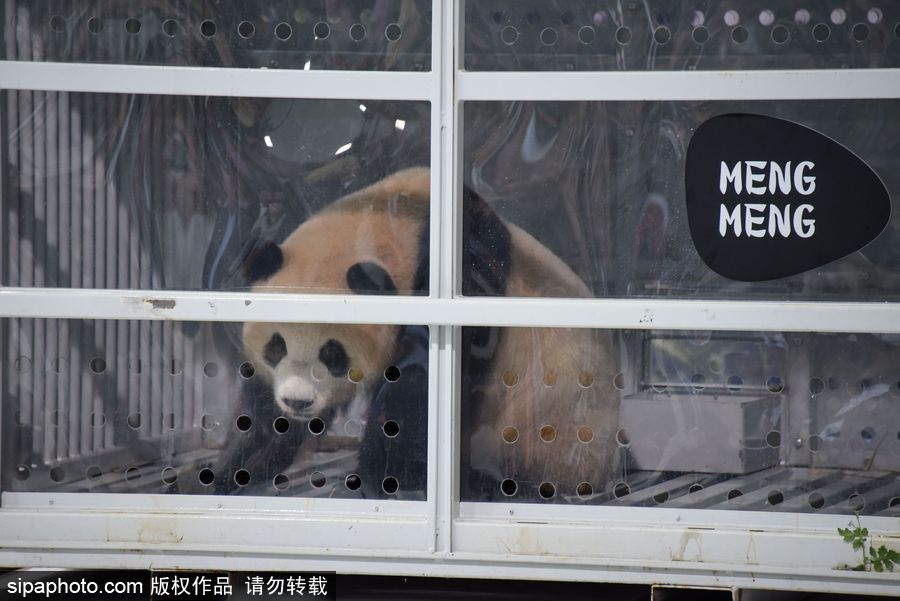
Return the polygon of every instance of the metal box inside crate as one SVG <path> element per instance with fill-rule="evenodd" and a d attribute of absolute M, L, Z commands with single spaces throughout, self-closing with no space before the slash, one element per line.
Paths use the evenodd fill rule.
<path fill-rule="evenodd" d="M 675 471 L 744 474 L 774 466 L 778 461 L 780 400 L 778 396 L 751 397 L 723 396 L 708 394 L 652 394 L 631 396 L 625 399 L 622 406 L 622 420 L 630 442 L 630 450 L 641 469 Z"/>

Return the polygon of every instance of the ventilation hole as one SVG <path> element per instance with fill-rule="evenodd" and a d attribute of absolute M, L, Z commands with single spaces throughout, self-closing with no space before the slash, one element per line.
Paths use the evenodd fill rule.
<path fill-rule="evenodd" d="M 169 371 L 170 375 L 175 376 L 179 375 L 183 373 L 183 366 L 181 362 L 176 359 L 171 359 L 169 366 Z"/>
<path fill-rule="evenodd" d="M 513 444 L 518 440 L 519 436 L 519 432 L 514 426 L 508 426 L 503 429 L 501 434 L 505 443 L 509 444 Z"/>
<path fill-rule="evenodd" d="M 517 483 L 511 479 L 504 479 L 501 483 L 501 493 L 506 496 L 513 496 L 516 494 L 518 487 Z"/>
<path fill-rule="evenodd" d="M 781 433 L 776 430 L 770 430 L 766 435 L 766 442 L 769 447 L 775 448 L 779 448 L 781 445 Z"/>
<path fill-rule="evenodd" d="M 389 476 L 382 481 L 382 489 L 386 494 L 391 495 L 395 494 L 399 489 L 399 482 L 395 477 Z"/>
<path fill-rule="evenodd" d="M 321 363 L 317 363 L 312 366 L 310 371 L 311 375 L 314 381 L 321 381 L 325 379 L 327 375 L 327 371 L 325 367 Z"/>
<path fill-rule="evenodd" d="M 812 509 L 818 510 L 824 507 L 825 503 L 824 497 L 819 493 L 814 492 L 809 495 L 807 499 L 808 503 Z"/>
<path fill-rule="evenodd" d="M 325 423 L 321 418 L 317 417 L 310 420 L 308 424 L 308 428 L 310 432 L 314 435 L 321 435 L 325 429 Z"/>
<path fill-rule="evenodd" d="M 615 33 L 615 38 L 617 42 L 621 45 L 625 45 L 629 43 L 632 38 L 632 34 L 631 30 L 627 27 L 622 26 L 618 28 Z"/>
<path fill-rule="evenodd" d="M 653 496 L 653 501 L 658 504 L 662 504 L 666 502 L 669 498 L 669 492 L 663 491 Z"/>
<path fill-rule="evenodd" d="M 293 32 L 292 28 L 287 22 L 282 22 L 277 24 L 274 31 L 276 38 L 281 41 L 287 41 L 291 37 Z"/>
<path fill-rule="evenodd" d="M 64 18 L 58 15 L 54 15 L 50 20 L 50 26 L 51 30 L 57 33 L 63 33 L 66 28 L 66 22 Z"/>
<path fill-rule="evenodd" d="M 140 413 L 132 413 L 127 416 L 126 421 L 127 424 L 131 429 L 136 430 L 140 428 L 142 421 L 142 417 Z"/>
<path fill-rule="evenodd" d="M 234 474 L 233 479 L 236 485 L 240 487 L 243 487 L 249 484 L 251 479 L 251 476 L 249 471 L 245 469 L 238 469 Z"/>
<path fill-rule="evenodd" d="M 547 371 L 543 376 L 542 380 L 544 385 L 548 387 L 552 387 L 556 385 L 558 378 L 557 372 L 551 371 Z"/>
<path fill-rule="evenodd" d="M 784 385 L 783 380 L 777 376 L 773 376 L 767 379 L 766 385 L 768 390 L 773 393 L 781 393 L 784 389 Z"/>
<path fill-rule="evenodd" d="M 216 34 L 217 28 L 216 24 L 211 20 L 205 20 L 201 23 L 200 28 L 201 33 L 204 37 L 211 38 Z"/>
<path fill-rule="evenodd" d="M 176 425 L 176 418 L 175 413 L 168 413 L 164 414 L 163 419 L 163 427 L 170 430 L 175 429 Z"/>
<path fill-rule="evenodd" d="M 139 360 L 134 360 L 129 363 L 129 368 L 132 373 L 137 374 L 142 374 L 142 362 Z"/>
<path fill-rule="evenodd" d="M 50 479 L 55 482 L 58 483 L 63 481 L 65 477 L 65 471 L 61 466 L 56 466 L 51 469 L 49 473 Z M 128 478 L 128 472 L 126 472 L 126 481 Z"/>
<path fill-rule="evenodd" d="M 348 419 L 344 424 L 344 432 L 349 436 L 353 437 L 357 437 L 361 435 L 363 430 L 362 424 L 358 421 L 354 419 Z"/>
<path fill-rule="evenodd" d="M 595 41 L 596 37 L 596 33 L 593 27 L 589 26 L 582 26 L 579 30 L 577 35 L 579 42 L 586 45 L 590 45 Z"/>
<path fill-rule="evenodd" d="M 492 18 L 494 23 L 498 25 L 507 20 L 506 16 L 502 11 L 497 11 L 492 14 Z"/>
<path fill-rule="evenodd" d="M 749 33 L 747 29 L 741 26 L 733 27 L 731 34 L 732 39 L 734 43 L 742 44 L 746 42 L 749 37 Z"/>
<path fill-rule="evenodd" d="M 389 23 L 385 29 L 385 35 L 386 39 L 390 42 L 396 42 L 400 40 L 402 35 L 402 29 L 400 25 L 396 23 Z"/>
<path fill-rule="evenodd" d="M 98 357 L 94 357 L 90 362 L 90 370 L 95 374 L 101 374 L 106 371 L 107 365 L 105 359 Z"/>
<path fill-rule="evenodd" d="M 91 428 L 100 428 L 104 426 L 106 422 L 106 418 L 104 413 L 100 412 L 92 412 L 90 418 Z"/>
<path fill-rule="evenodd" d="M 836 25 L 840 25 L 844 23 L 847 18 L 847 14 L 845 10 L 840 8 L 837 8 L 832 11 L 830 15 L 831 22 Z"/>
<path fill-rule="evenodd" d="M 273 422 L 273 427 L 274 431 L 278 434 L 283 434 L 287 433 L 290 427 L 290 423 L 288 419 L 282 416 L 276 418 Z"/>
<path fill-rule="evenodd" d="M 671 39 L 671 32 L 666 26 L 657 27 L 654 33 L 654 39 L 656 43 L 660 45 L 664 45 L 668 43 Z"/>
<path fill-rule="evenodd" d="M 781 504 L 784 500 L 784 496 L 782 492 L 775 490 L 769 492 L 767 496 L 767 503 L 772 506 Z"/>
<path fill-rule="evenodd" d="M 701 390 L 705 387 L 706 379 L 704 374 L 700 373 L 695 373 L 691 378 L 691 383 L 694 390 Z"/>
<path fill-rule="evenodd" d="M 311 485 L 315 488 L 320 488 L 324 486 L 326 482 L 326 478 L 324 474 L 319 471 L 315 471 L 310 475 L 309 480 Z"/>
<path fill-rule="evenodd" d="M 355 474 L 349 474 L 345 479 L 345 485 L 347 489 L 353 491 L 358 490 L 361 486 L 361 480 L 359 476 Z"/>
<path fill-rule="evenodd" d="M 880 9 L 876 8 L 871 8 L 867 13 L 867 18 L 868 22 L 874 25 L 880 23 L 883 18 L 883 13 Z"/>
<path fill-rule="evenodd" d="M 560 15 L 560 22 L 565 25 L 571 24 L 574 20 L 574 16 L 571 12 L 567 12 Z"/>
<path fill-rule="evenodd" d="M 737 375 L 731 375 L 727 380 L 727 385 L 730 391 L 738 391 L 743 385 L 743 380 L 741 376 Z"/>
<path fill-rule="evenodd" d="M 18 465 L 15 470 L 15 476 L 18 480 L 23 481 L 27 480 L 30 476 L 30 469 L 25 465 Z"/>
<path fill-rule="evenodd" d="M 140 32 L 142 25 L 140 20 L 135 18 L 128 18 L 125 23 L 125 28 L 127 33 L 134 35 L 138 34 Z"/>
<path fill-rule="evenodd" d="M 894 497 L 889 500 L 888 504 L 889 508 L 895 508 L 900 507 L 900 497 Z"/>
<path fill-rule="evenodd" d="M 246 432 L 250 430 L 252 426 L 252 418 L 246 414 L 242 414 L 235 419 L 235 425 L 238 430 L 242 432 Z"/>
<path fill-rule="evenodd" d="M 384 370 L 384 376 L 385 380 L 392 383 L 397 382 L 400 378 L 401 374 L 401 370 L 397 366 L 391 365 Z"/>
<path fill-rule="evenodd" d="M 163 22 L 162 27 L 163 33 L 169 37 L 173 37 L 177 34 L 178 30 L 178 26 L 177 21 L 172 19 L 168 19 Z"/>
<path fill-rule="evenodd" d="M 362 370 L 356 367 L 348 369 L 348 379 L 354 383 L 358 383 L 362 381 L 364 377 L 364 374 Z"/>
<path fill-rule="evenodd" d="M 825 384 L 823 380 L 819 378 L 812 378 L 809 383 L 809 389 L 811 394 L 815 396 L 824 392 L 825 388 Z"/>
<path fill-rule="evenodd" d="M 876 432 L 874 428 L 870 426 L 866 426 L 860 433 L 861 438 L 864 442 L 869 443 L 873 442 L 876 437 Z"/>
<path fill-rule="evenodd" d="M 239 373 L 241 377 L 245 379 L 249 379 L 253 377 L 255 373 L 255 368 L 252 363 L 248 362 L 243 362 L 239 367 Z"/>
<path fill-rule="evenodd" d="M 14 363 L 17 373 L 28 373 L 31 368 L 31 360 L 28 358 L 23 356 L 16 358 Z"/>
<path fill-rule="evenodd" d="M 399 435 L 400 429 L 399 423 L 393 420 L 387 420 L 383 425 L 383 431 L 386 436 L 390 438 L 393 438 Z"/>
<path fill-rule="evenodd" d="M 733 489 L 727 492 L 727 499 L 734 502 L 739 499 L 743 496 L 743 492 L 738 489 Z"/>
<path fill-rule="evenodd" d="M 773 24 L 775 20 L 775 15 L 770 9 L 766 9 L 761 11 L 758 18 L 760 24 L 767 27 Z"/>
<path fill-rule="evenodd" d="M 253 23 L 248 21 L 242 21 L 238 26 L 237 31 L 239 36 L 244 39 L 249 39 L 253 37 L 255 33 L 255 27 Z"/>
<path fill-rule="evenodd" d="M 592 373 L 586 372 L 582 372 L 578 377 L 578 383 L 580 387 L 585 388 L 589 388 L 593 385 L 594 381 L 594 377 Z"/>
<path fill-rule="evenodd" d="M 501 30 L 501 39 L 503 43 L 507 45 L 511 45 L 515 44 L 518 39 L 519 35 L 518 30 L 514 26 L 508 25 Z"/>
<path fill-rule="evenodd" d="M 812 33 L 815 40 L 820 43 L 828 40 L 831 34 L 831 28 L 827 24 L 823 23 L 819 23 L 813 27 Z"/>
<path fill-rule="evenodd" d="M 811 15 L 809 11 L 805 9 L 800 9 L 795 12 L 794 19 L 795 23 L 800 25 L 804 25 L 810 23 Z"/>
<path fill-rule="evenodd" d="M 85 475 L 89 480 L 96 480 L 102 476 L 102 471 L 100 467 L 95 465 L 92 465 L 87 468 Z"/>
<path fill-rule="evenodd" d="M 579 497 L 583 498 L 591 496 L 593 493 L 593 488 L 591 484 L 587 482 L 580 482 L 576 487 L 576 493 Z"/>
<path fill-rule="evenodd" d="M 726 25 L 730 27 L 737 25 L 740 21 L 740 17 L 738 12 L 734 10 L 727 10 L 723 17 L 723 20 Z"/>
<path fill-rule="evenodd" d="M 579 442 L 585 444 L 590 443 L 593 439 L 594 435 L 593 431 L 590 427 L 585 425 L 580 427 L 577 431 L 577 438 Z"/>
<path fill-rule="evenodd" d="M 667 389 L 667 385 L 665 384 L 654 384 L 650 386 L 655 393 L 662 393 L 666 391 Z"/>
<path fill-rule="evenodd" d="M 630 444 L 630 437 L 625 429 L 619 429 L 616 433 L 615 437 L 618 445 L 624 447 L 628 447 Z"/>
<path fill-rule="evenodd" d="M 855 493 L 848 498 L 848 503 L 851 509 L 855 512 L 860 512 L 864 509 L 865 505 L 865 499 L 861 494 Z"/>
<path fill-rule="evenodd" d="M 356 42 L 360 42 L 365 39 L 366 35 L 366 30 L 365 26 L 359 23 L 355 23 L 350 27 L 349 31 L 349 35 L 352 41 Z"/>
<path fill-rule="evenodd" d="M 515 386 L 518 382 L 518 374 L 508 370 L 503 372 L 502 377 L 502 381 L 505 386 L 510 388 Z"/>
<path fill-rule="evenodd" d="M 773 28 L 771 32 L 771 39 L 777 44 L 784 44 L 788 42 L 790 38 L 790 33 L 787 27 L 783 25 L 778 25 Z"/>
<path fill-rule="evenodd" d="M 313 30 L 314 36 L 316 40 L 326 40 L 331 34 L 331 27 L 327 22 L 321 21 L 315 24 Z"/>
<path fill-rule="evenodd" d="M 277 473 L 274 477 L 272 481 L 274 488 L 280 491 L 287 489 L 290 481 L 288 476 L 282 473 Z"/>
<path fill-rule="evenodd" d="M 540 428 L 539 433 L 540 437 L 543 442 L 549 443 L 554 441 L 556 437 L 556 428 L 551 425 L 545 425 Z"/>
<path fill-rule="evenodd" d="M 630 494 L 631 490 L 629 486 L 625 482 L 621 482 L 616 484 L 613 491 L 615 498 L 620 499 Z"/>
<path fill-rule="evenodd" d="M 697 483 L 690 485 L 689 490 L 688 489 L 689 494 L 695 494 L 700 492 L 704 490 L 704 488 L 701 484 Z"/>
<path fill-rule="evenodd" d="M 705 44 L 709 39 L 709 32 L 707 28 L 703 26 L 699 26 L 692 30 L 692 38 L 695 43 L 700 44 Z"/>
<path fill-rule="evenodd" d="M 165 485 L 170 486 L 176 483 L 178 475 L 177 470 L 170 466 L 163 469 L 161 476 L 162 480 Z"/>
<path fill-rule="evenodd" d="M 556 492 L 555 486 L 551 483 L 545 481 L 540 484 L 539 489 L 539 495 L 544 499 L 550 499 L 554 497 Z"/>
<path fill-rule="evenodd" d="M 210 414 L 203 414 L 201 417 L 200 424 L 201 428 L 206 431 L 210 431 L 217 427 L 217 423 L 214 417 Z"/>
<path fill-rule="evenodd" d="M 531 25 L 536 25 L 540 23 L 542 19 L 541 20 L 541 16 L 538 12 L 534 11 L 526 14 L 526 21 Z"/>
<path fill-rule="evenodd" d="M 213 471 L 209 468 L 204 468 L 199 471 L 198 477 L 199 481 L 203 486 L 207 486 L 212 485 L 215 479 L 215 475 Z"/>
<path fill-rule="evenodd" d="M 209 362 L 204 365 L 203 371 L 206 377 L 210 378 L 214 378 L 218 375 L 219 369 L 218 364 L 214 362 Z"/>
<path fill-rule="evenodd" d="M 858 42 L 862 42 L 868 39 L 870 33 L 868 25 L 864 23 L 859 23 L 854 25 L 852 29 L 852 36 L 854 40 Z"/>
<path fill-rule="evenodd" d="M 141 473 L 137 467 L 132 466 L 126 469 L 125 474 L 125 480 L 128 482 L 135 482 L 141 478 Z"/>
<path fill-rule="evenodd" d="M 625 375 L 620 372 L 615 375 L 613 379 L 613 386 L 618 390 L 624 390 L 625 386 Z"/>
<path fill-rule="evenodd" d="M 88 20 L 88 29 L 91 34 L 96 35 L 102 32 L 104 27 L 104 23 L 102 19 L 96 16 L 92 17 Z"/>
<path fill-rule="evenodd" d="M 822 447 L 823 442 L 821 437 L 817 435 L 813 435 L 808 438 L 808 444 L 810 451 L 814 453 L 820 451 Z"/>
<path fill-rule="evenodd" d="M 547 46 L 551 46 L 555 45 L 558 39 L 558 32 L 553 28 L 547 28 L 543 29 L 540 33 L 540 39 L 543 45 Z"/>

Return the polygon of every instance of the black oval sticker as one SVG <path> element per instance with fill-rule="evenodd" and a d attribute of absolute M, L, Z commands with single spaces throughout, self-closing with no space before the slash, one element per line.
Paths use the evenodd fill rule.
<path fill-rule="evenodd" d="M 772 117 L 747 114 L 727 114 L 712 118 L 699 127 L 690 141 L 686 161 L 685 187 L 688 219 L 692 240 L 703 261 L 715 272 L 733 280 L 764 281 L 795 275 L 824 265 L 859 250 L 877 237 L 888 224 L 891 214 L 890 196 L 881 180 L 871 168 L 853 153 L 833 140 L 805 126 Z"/>

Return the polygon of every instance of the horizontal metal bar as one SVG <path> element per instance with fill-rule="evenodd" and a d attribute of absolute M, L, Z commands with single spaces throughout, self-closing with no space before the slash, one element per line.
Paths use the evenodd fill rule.
<path fill-rule="evenodd" d="M 0 61 L 0 88 L 13 89 L 81 92 L 240 97 L 285 97 L 330 99 L 429 100 L 433 94 L 432 73 L 404 72 L 290 70 L 95 64 L 11 61 Z"/>
<path fill-rule="evenodd" d="M 900 69 L 867 69 L 860 70 L 731 71 L 601 72 L 460 72 L 456 77 L 458 100 L 534 100 L 572 101 L 609 100 L 760 100 L 900 98 Z"/>
<path fill-rule="evenodd" d="M 344 323 L 468 326 L 551 327 L 699 330 L 806 331 L 900 333 L 900 303 L 735 301 L 620 299 L 451 298 L 308 295 L 271 293 L 189 292 L 0 288 L 0 316 L 13 317 L 77 319 L 163 319 L 196 321 Z"/>

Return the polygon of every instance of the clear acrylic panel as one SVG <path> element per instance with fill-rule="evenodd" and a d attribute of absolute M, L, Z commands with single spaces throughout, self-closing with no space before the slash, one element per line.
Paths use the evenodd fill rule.
<path fill-rule="evenodd" d="M 618 331 L 543 329 L 464 328 L 462 354 L 461 500 L 465 501 L 516 502 L 836 513 L 900 516 L 900 412 L 900 335 L 748 332 Z"/>
<path fill-rule="evenodd" d="M 549 2 L 538 0 L 466 0 L 465 5 L 465 69 L 475 71 L 690 70 L 882 68 L 900 66 L 900 8 L 895 3 L 870 0 L 847 2 L 824 0 L 797 2 L 750 0 L 624 0 L 556 0 Z"/>
<path fill-rule="evenodd" d="M 327 497 L 424 500 L 427 464 L 428 331 L 427 327 L 295 324 L 236 324 L 209 322 L 102 321 L 6 319 L 2 321 L 2 490 L 21 492 L 93 492 Z"/>
<path fill-rule="evenodd" d="M 288 69 L 427 71 L 431 69 L 431 0 L 349 0 L 343 1 L 309 0 L 199 0 L 147 0 L 124 2 L 105 0 L 13 0 L 2 5 L 5 60 Z"/>
<path fill-rule="evenodd" d="M 474 268 L 462 272 L 462 290 L 465 295 L 572 297 L 664 297 L 726 299 L 819 300 L 900 300 L 900 161 L 900 100 L 871 100 L 599 102 L 468 102 L 464 103 L 463 177 L 466 190 L 463 200 L 463 254 Z M 770 116 L 805 126 L 844 146 L 872 169 L 892 198 L 893 212 L 885 229 L 871 243 L 845 257 L 797 275 L 759 282 L 731 280 L 710 270 L 692 242 L 686 211 L 685 174 L 687 148 L 698 126 L 719 115 L 736 113 Z M 542 277 L 486 283 L 479 266 L 504 258 L 497 241 L 511 236 L 512 270 L 516 271 L 516 255 L 540 248 Z M 844 198 L 848 216 L 860 199 Z M 545 273 L 557 274 L 552 282 Z"/>
<path fill-rule="evenodd" d="M 282 243 L 302 224 L 316 218 L 291 245 L 302 256 L 331 258 L 330 269 L 314 267 L 281 284 L 279 289 L 300 292 L 348 292 L 344 274 L 354 262 L 387 260 L 380 254 L 385 247 L 400 245 L 423 264 L 417 276 L 394 282 L 397 294 L 427 294 L 428 171 L 407 171 L 408 181 L 394 190 L 371 185 L 401 170 L 430 164 L 430 108 L 428 102 L 230 98 L 8 91 L 3 95 L 2 110 L 5 131 L 2 160 L 3 194 L 2 283 L 7 286 L 191 290 L 246 290 L 268 272 L 249 264 L 273 243 Z M 341 206 L 357 217 L 352 223 L 335 219 L 336 200 L 356 194 Z"/>

